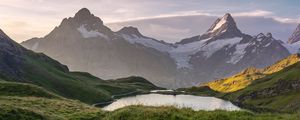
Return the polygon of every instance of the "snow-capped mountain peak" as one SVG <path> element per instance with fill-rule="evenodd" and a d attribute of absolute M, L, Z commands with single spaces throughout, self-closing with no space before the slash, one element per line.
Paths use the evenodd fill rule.
<path fill-rule="evenodd" d="M 228 39 L 238 37 L 243 37 L 244 34 L 238 29 L 236 24 L 234 20 L 230 14 L 228 13 L 222 17 L 217 19 L 207 31 L 203 34 L 199 36 L 195 36 L 191 38 L 184 39 L 176 44 L 185 44 L 193 42 L 202 40 L 209 39 L 212 41 L 219 39 L 225 40 Z"/>
<path fill-rule="evenodd" d="M 210 37 L 214 37 L 226 39 L 225 38 L 241 37 L 242 36 L 242 32 L 238 29 L 236 24 L 234 20 L 230 14 L 228 13 L 221 18 L 218 18 L 214 23 L 207 31 L 207 32 L 203 34 L 200 38 L 201 39 L 206 39 Z"/>
<path fill-rule="evenodd" d="M 82 38 L 96 38 L 98 37 L 108 40 L 113 36 L 114 32 L 104 25 L 102 20 L 98 17 L 94 15 L 86 8 L 81 8 L 74 16 L 74 17 L 65 18 L 58 27 L 54 28 L 56 29 L 51 32 L 71 31 L 75 32 L 79 32 L 81 34 Z M 77 31 L 72 31 L 75 30 Z"/>
<path fill-rule="evenodd" d="M 221 30 L 223 31 L 228 29 L 228 26 L 225 25 L 232 24 L 233 26 L 231 27 L 235 27 L 237 29 L 236 25 L 235 24 L 234 20 L 228 12 L 227 14 L 226 14 L 221 18 L 217 19 L 215 22 L 207 32 L 213 32 L 219 29 L 223 29 Z M 226 26 L 224 27 L 222 28 L 222 26 Z"/>
<path fill-rule="evenodd" d="M 142 44 L 144 46 L 155 49 L 162 52 L 167 52 L 173 49 L 174 47 L 174 46 L 168 43 L 162 42 L 164 41 L 159 41 L 155 39 L 142 35 L 136 27 L 128 26 L 130 27 L 125 27 L 115 33 L 119 34 L 122 37 L 127 41 L 132 44 Z"/>

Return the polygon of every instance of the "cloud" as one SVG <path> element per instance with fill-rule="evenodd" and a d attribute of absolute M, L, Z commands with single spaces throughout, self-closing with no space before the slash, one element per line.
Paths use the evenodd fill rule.
<path fill-rule="evenodd" d="M 241 16 L 248 17 L 246 16 L 252 17 L 263 16 L 261 17 L 265 16 L 269 16 L 273 15 L 273 12 L 262 10 L 253 10 L 255 11 L 243 12 L 234 13 L 231 15 L 236 16 Z"/>
<path fill-rule="evenodd" d="M 271 18 L 279 22 L 284 23 L 300 23 L 300 17 L 298 18 L 291 18 L 276 16 L 273 12 L 269 11 L 261 10 L 257 10 L 253 11 L 245 12 L 234 13 L 231 15 L 235 16 L 250 17 L 260 17 Z"/>
<path fill-rule="evenodd" d="M 277 21 L 284 23 L 300 23 L 300 18 L 293 19 L 291 18 L 287 18 L 275 16 L 272 17 L 272 18 Z"/>
<path fill-rule="evenodd" d="M 261 2 L 262 1 L 252 2 L 238 1 L 232 2 L 232 0 L 217 0 L 213 1 L 209 0 L 190 0 L 186 1 L 180 0 L 58 0 L 1 0 L 0 5 L 0 28 L 7 32 L 11 37 L 19 42 L 32 37 L 42 37 L 48 33 L 56 26 L 60 23 L 63 18 L 73 16 L 77 11 L 83 7 L 87 7 L 94 15 L 98 16 L 106 23 L 112 23 L 128 21 L 153 19 L 160 18 L 166 18 L 190 16 L 206 16 L 219 17 L 223 15 L 227 12 L 231 13 L 235 16 L 262 17 L 271 18 L 282 23 L 296 23 L 300 22 L 300 18 L 281 17 L 283 16 L 288 16 L 293 17 L 293 14 L 297 14 L 297 10 L 290 10 L 292 5 L 285 5 L 287 9 L 277 9 L 272 5 L 263 3 L 269 3 L 269 1 Z M 16 35 L 16 33 L 28 33 L 25 35 Z M 15 20 L 21 21 L 27 24 L 23 24 L 20 22 L 16 22 Z M 280 2 L 273 4 L 277 4 L 281 5 Z M 287 11 L 291 14 L 286 15 Z M 296 5 L 293 9 L 298 8 Z M 34 30 L 38 32 L 33 32 Z"/>
<path fill-rule="evenodd" d="M 219 14 L 215 13 L 204 12 L 202 11 L 178 11 L 176 12 L 175 12 L 167 14 L 162 14 L 154 16 L 143 17 L 139 17 L 132 19 L 126 19 L 108 22 L 109 24 L 112 23 L 124 22 L 131 21 L 143 20 L 150 19 L 168 18 L 173 17 L 178 17 L 195 16 L 199 16 L 199 15 L 203 16 L 207 16 L 220 17 L 226 13 Z M 300 17 L 295 19 L 293 18 L 288 18 L 284 17 L 276 16 L 273 12 L 264 10 L 256 10 L 252 11 L 242 12 L 237 12 L 231 13 L 233 16 L 238 17 L 259 17 L 270 18 L 282 23 L 300 23 Z"/>
<path fill-rule="evenodd" d="M 163 18 L 178 17 L 183 16 L 181 17 L 188 16 L 195 16 L 199 15 L 208 16 L 217 16 L 219 15 L 215 15 L 210 13 L 198 11 L 177 11 L 179 12 L 175 12 L 166 14 L 161 14 L 153 16 L 141 17 L 132 18 L 126 19 L 118 20 L 107 22 L 108 24 L 113 23 L 123 22 L 130 21 L 144 20 L 149 19 L 156 19 Z"/>
<path fill-rule="evenodd" d="M 150 30 L 146 30 L 149 32 L 147 33 L 152 35 L 150 36 L 162 36 L 163 34 L 163 38 L 168 38 L 170 40 L 176 40 L 180 38 L 182 34 L 183 35 L 186 34 L 192 31 L 189 30 L 191 29 L 186 28 L 182 29 L 184 28 L 175 28 L 172 26 L 168 26 L 156 24 L 150 24 L 148 29 Z M 168 41 L 171 42 L 176 42 L 174 41 Z"/>

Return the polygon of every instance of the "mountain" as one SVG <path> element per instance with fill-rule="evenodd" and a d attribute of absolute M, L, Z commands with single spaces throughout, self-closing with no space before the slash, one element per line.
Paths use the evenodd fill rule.
<path fill-rule="evenodd" d="M 36 38 L 20 43 L 25 47 L 38 52 L 42 52 L 63 63 L 69 66 L 71 71 L 83 71 L 88 72 L 100 78 L 111 79 L 128 76 L 135 75 L 144 77 L 157 85 L 165 87 L 173 88 L 190 86 L 233 75 L 246 68 L 251 67 L 263 68 L 272 64 L 281 59 L 285 58 L 290 54 L 281 41 L 274 39 L 271 33 L 266 34 L 261 33 L 256 36 L 252 36 L 242 33 L 238 28 L 236 23 L 230 14 L 226 14 L 222 17 L 216 20 L 214 23 L 204 34 L 184 39 L 175 44 L 168 43 L 142 35 L 136 27 L 125 27 L 116 32 L 114 32 L 107 28 L 100 19 L 92 14 L 85 8 L 80 10 L 72 17 L 64 19 L 60 25 L 43 38 Z"/>
<path fill-rule="evenodd" d="M 126 40 L 130 43 L 133 44 L 140 44 L 147 47 L 156 49 L 157 50 L 161 52 L 163 52 L 167 53 L 174 48 L 174 45 L 165 42 L 161 40 L 161 41 L 151 38 L 145 36 L 140 33 L 137 28 L 130 26 L 129 27 L 125 27 L 118 31 L 116 32 L 120 35 Z"/>
<path fill-rule="evenodd" d="M 86 103 L 94 103 L 104 101 L 112 100 L 111 95 L 122 94 L 130 92 L 146 92 L 153 89 L 161 89 L 144 79 L 139 77 L 131 77 L 118 79 L 116 82 L 106 81 L 99 78 L 93 76 L 88 73 L 78 72 L 70 72 L 67 66 L 61 64 L 55 60 L 41 53 L 36 53 L 23 47 L 11 39 L 0 29 L 0 79 L 7 81 L 11 81 L 24 83 L 28 83 L 40 86 L 40 87 L 64 97 L 74 99 L 80 100 Z M 27 90 L 21 89 L 25 92 Z"/>
<path fill-rule="evenodd" d="M 207 31 L 207 32 L 200 36 L 198 36 L 181 40 L 180 42 L 177 42 L 177 44 L 185 44 L 193 42 L 210 38 L 211 39 L 224 39 L 228 38 L 241 37 L 243 36 L 242 32 L 238 29 L 236 24 L 234 20 L 230 14 L 228 13 L 221 18 L 218 18 L 213 24 Z"/>
<path fill-rule="evenodd" d="M 300 53 L 300 24 L 299 24 L 296 29 L 295 29 L 293 33 L 290 37 L 286 45 L 285 45 L 289 50 L 291 53 Z"/>
<path fill-rule="evenodd" d="M 199 83 L 201 77 L 201 83 L 205 82 L 210 81 L 214 79 L 218 79 L 233 75 L 246 68 L 250 67 L 263 68 L 267 66 L 271 65 L 277 61 L 282 59 L 286 57 L 290 54 L 288 50 L 283 46 L 283 42 L 274 38 L 271 33 L 265 34 L 261 33 L 255 36 L 251 36 L 243 33 L 238 29 L 236 24 L 234 20 L 230 14 L 226 14 L 221 18 L 217 19 L 213 25 L 208 29 L 206 33 L 189 38 L 184 39 L 176 44 L 177 48 L 171 51 L 171 55 L 177 63 L 179 68 L 187 69 L 188 72 L 186 76 L 190 78 L 185 78 L 194 83 Z"/>
<path fill-rule="evenodd" d="M 203 84 L 203 86 L 207 86 L 216 91 L 224 93 L 232 92 L 240 90 L 245 88 L 253 82 L 253 81 L 271 74 L 275 73 L 292 65 L 298 62 L 300 62 L 300 57 L 298 54 L 294 54 L 284 59 L 279 61 L 272 65 L 263 69 L 253 68 L 248 68 L 240 73 L 230 77 L 214 81 Z"/>
<path fill-rule="evenodd" d="M 288 43 L 291 44 L 295 43 L 300 41 L 300 23 L 294 31 L 290 38 L 289 37 Z"/>
<path fill-rule="evenodd" d="M 210 28 L 214 21 L 218 18 L 217 16 L 201 15 L 188 15 L 184 16 L 181 15 L 179 16 L 162 17 L 136 20 L 123 21 L 111 23 L 105 23 L 108 27 L 115 31 L 120 29 L 125 26 L 134 26 L 140 29 L 142 33 L 149 35 L 154 38 L 172 42 L 177 42 L 181 39 L 178 38 L 186 38 L 190 36 L 193 36 L 207 32 L 207 28 Z M 259 32 L 267 32 L 274 33 L 274 37 L 283 41 L 286 42 L 297 25 L 297 23 L 283 23 L 279 21 L 269 17 L 259 16 L 251 16 L 253 17 L 245 16 L 234 16 L 234 20 L 235 20 L 238 27 L 241 31 L 250 35 L 255 35 Z"/>
<path fill-rule="evenodd" d="M 165 51 L 171 48 L 172 46 L 166 43 L 141 35 L 137 29 L 132 27 L 126 27 L 117 32 L 114 32 L 104 25 L 101 19 L 91 14 L 89 10 L 85 8 L 83 8 L 76 13 L 74 17 L 66 18 L 62 21 L 60 25 L 43 38 L 36 38 L 23 42 L 22 45 L 34 51 L 44 53 L 64 64 L 68 65 L 71 71 L 83 71 L 88 72 L 98 77 L 106 79 L 113 79 L 135 75 L 136 76 L 141 76 L 149 80 L 154 84 L 166 87 L 172 87 L 172 83 L 174 83 L 176 71 L 176 66 L 174 62 Z"/>

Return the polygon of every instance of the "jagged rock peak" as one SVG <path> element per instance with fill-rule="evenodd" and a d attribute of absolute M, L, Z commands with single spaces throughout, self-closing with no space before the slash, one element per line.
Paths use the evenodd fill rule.
<path fill-rule="evenodd" d="M 99 18 L 95 16 L 86 8 L 83 8 L 81 9 L 75 14 L 74 19 L 78 21 L 79 23 L 83 22 L 88 21 L 91 23 L 96 23 L 94 22 L 98 23 L 103 24 L 103 21 Z"/>
<path fill-rule="evenodd" d="M 273 37 L 271 33 L 267 33 L 266 36 L 266 37 L 270 38 L 274 38 Z"/>
<path fill-rule="evenodd" d="M 140 37 L 144 36 L 139 32 L 138 28 L 131 26 L 127 26 L 129 27 L 124 27 L 118 31 L 116 32 L 123 34 L 131 35 L 135 35 Z"/>
<path fill-rule="evenodd" d="M 291 36 L 288 41 L 289 44 L 292 44 L 297 42 L 300 41 L 300 24 L 299 24 Z"/>
<path fill-rule="evenodd" d="M 272 38 L 273 39 L 272 33 L 266 33 L 268 34 L 260 33 L 257 35 L 253 37 L 260 38 Z"/>
<path fill-rule="evenodd" d="M 78 17 L 88 15 L 92 15 L 88 9 L 87 8 L 83 8 L 79 10 L 75 15 L 75 17 Z"/>
<path fill-rule="evenodd" d="M 266 36 L 262 33 L 258 33 L 260 34 L 256 35 L 256 38 L 261 38 Z"/>
<path fill-rule="evenodd" d="M 236 24 L 232 16 L 228 13 L 227 13 L 222 17 L 217 19 L 207 31 L 207 32 L 199 36 L 195 36 L 190 38 L 184 39 L 179 42 L 175 43 L 178 44 L 185 44 L 201 40 L 208 39 L 212 40 L 225 39 L 238 37 L 242 37 L 246 34 L 244 34 L 238 29 Z"/>
<path fill-rule="evenodd" d="M 225 32 L 223 31 L 228 30 L 231 29 L 229 30 L 240 32 L 236 25 L 235 21 L 234 20 L 230 14 L 228 13 L 226 13 L 222 18 L 218 18 L 214 23 L 208 30 L 207 32 L 216 32 L 214 31 Z"/>
<path fill-rule="evenodd" d="M 200 36 L 200 39 L 205 39 L 209 38 L 218 39 L 222 39 L 238 37 L 242 37 L 243 35 L 243 33 L 238 29 L 236 24 L 234 20 L 230 14 L 228 13 L 226 13 L 222 18 L 218 18 L 214 23 L 207 31 L 206 33 Z"/>

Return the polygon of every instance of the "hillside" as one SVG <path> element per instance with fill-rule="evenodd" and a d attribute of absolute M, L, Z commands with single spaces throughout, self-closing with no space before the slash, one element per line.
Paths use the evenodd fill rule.
<path fill-rule="evenodd" d="M 200 118 L 204 120 L 244 120 L 271 119 L 275 120 L 286 119 L 294 119 L 300 116 L 296 114 L 269 114 L 267 113 L 259 114 L 246 111 L 218 111 L 220 110 L 212 111 L 194 111 L 186 108 L 180 109 L 173 107 L 155 107 L 135 106 L 131 106 L 119 109 L 115 111 L 109 112 L 96 108 L 80 102 L 64 98 L 54 94 L 34 85 L 20 83 L 10 82 L 1 82 L 0 87 L 1 88 L 0 99 L 0 120 L 18 120 L 22 119 L 35 120 L 122 120 L 126 119 L 135 120 L 139 120 L 143 119 L 150 120 L 173 119 L 198 119 Z M 15 92 L 18 91 L 22 91 L 25 85 L 27 89 L 26 92 Z M 18 93 L 17 95 L 13 95 L 13 93 Z M 29 93 L 35 93 L 33 94 L 27 94 Z"/>
<path fill-rule="evenodd" d="M 86 103 L 93 103 L 111 100 L 115 92 L 122 93 L 132 92 L 134 91 L 145 92 L 151 89 L 160 89 L 151 83 L 147 82 L 133 86 L 129 85 L 126 81 L 121 83 L 117 82 L 106 81 L 99 78 L 93 76 L 88 73 L 78 72 L 70 72 L 68 68 L 55 60 L 41 53 L 36 53 L 23 47 L 8 37 L 4 32 L 0 30 L 0 79 L 8 81 L 12 81 L 17 82 L 34 84 L 46 89 L 47 90 L 67 98 L 76 99 L 82 101 Z M 142 78 L 137 77 L 132 77 L 134 81 Z M 142 86 L 147 86 L 144 90 Z M 114 89 L 116 88 L 123 88 L 121 89 Z"/>
<path fill-rule="evenodd" d="M 67 99 L 55 94 L 35 85 L 24 83 L 9 82 L 0 80 L 0 119 L 3 120 L 9 119 L 12 120 L 29 119 L 27 120 L 49 119 L 57 120 L 68 119 L 72 119 L 85 117 L 87 119 L 93 117 L 100 117 L 103 112 L 98 109 L 85 104 L 78 101 Z"/>
<path fill-rule="evenodd" d="M 286 58 L 275 63 L 275 64 L 263 69 L 253 68 L 249 68 L 234 76 L 218 80 L 204 84 L 203 86 L 208 86 L 212 89 L 219 92 L 225 93 L 237 91 L 246 87 L 253 81 L 279 71 L 283 69 L 300 61 L 300 56 L 296 54 L 295 54 Z"/>
<path fill-rule="evenodd" d="M 29 96 L 39 97 L 50 98 L 55 98 L 59 99 L 60 97 L 50 92 L 49 92 L 42 88 L 35 85 L 25 83 L 9 82 L 1 80 L 0 81 L 0 96 L 16 96 L 20 97 Z"/>
<path fill-rule="evenodd" d="M 300 62 L 297 63 L 286 68 L 280 71 L 266 76 L 260 79 L 258 79 L 253 82 L 245 88 L 235 92 L 231 93 L 225 95 L 224 98 L 228 99 L 247 108 L 258 111 L 267 111 L 290 112 L 295 112 L 300 111 L 300 101 L 299 103 L 300 95 Z"/>

